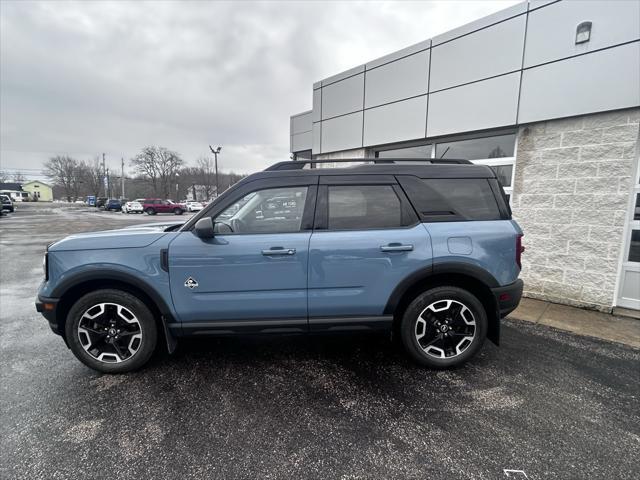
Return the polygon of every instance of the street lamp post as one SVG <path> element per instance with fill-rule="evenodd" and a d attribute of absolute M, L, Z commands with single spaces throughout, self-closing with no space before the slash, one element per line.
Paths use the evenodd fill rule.
<path fill-rule="evenodd" d="M 219 189 L 218 170 L 218 163 L 217 161 L 218 155 L 221 151 L 221 146 L 218 146 L 215 150 L 210 144 L 209 146 L 211 151 L 214 155 L 215 161 L 215 165 L 216 187 L 216 197 L 219 196 Z"/>

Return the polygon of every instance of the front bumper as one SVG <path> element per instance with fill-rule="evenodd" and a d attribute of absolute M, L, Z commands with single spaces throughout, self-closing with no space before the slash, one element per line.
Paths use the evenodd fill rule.
<path fill-rule="evenodd" d="M 520 302 L 523 290 L 523 282 L 521 279 L 517 279 L 514 283 L 501 287 L 493 288 L 492 292 L 495 297 L 500 319 L 506 316 L 517 308 Z"/>
<path fill-rule="evenodd" d="M 59 299 L 39 296 L 35 302 L 36 310 L 43 315 L 48 322 L 50 327 L 53 332 L 59 335 L 63 335 L 60 330 L 57 316 L 58 304 Z"/>

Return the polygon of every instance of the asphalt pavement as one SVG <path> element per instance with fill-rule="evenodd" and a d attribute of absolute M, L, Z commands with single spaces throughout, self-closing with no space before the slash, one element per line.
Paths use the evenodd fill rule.
<path fill-rule="evenodd" d="M 130 216 L 117 213 L 98 213 L 92 208 L 49 204 L 18 204 L 17 212 L 0 220 L 0 479 L 160 478 L 306 478 L 525 479 L 578 478 L 635 479 L 640 476 L 640 349 L 554 330 L 544 325 L 505 320 L 501 347 L 486 343 L 481 353 L 464 367 L 449 371 L 432 371 L 415 366 L 396 345 L 383 336 L 355 335 L 332 337 L 272 337 L 229 338 L 183 342 L 175 355 L 154 357 L 150 365 L 137 373 L 115 376 L 98 374 L 79 363 L 34 308 L 35 293 L 42 278 L 42 255 L 46 244 L 69 233 L 122 227 L 142 222 L 175 220 L 175 216 Z"/>

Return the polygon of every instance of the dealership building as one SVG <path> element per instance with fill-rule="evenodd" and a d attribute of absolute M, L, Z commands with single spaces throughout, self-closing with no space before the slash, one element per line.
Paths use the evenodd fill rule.
<path fill-rule="evenodd" d="M 296 159 L 322 159 L 399 157 L 467 159 L 494 168 L 511 202 L 513 214 L 526 233 L 522 275 L 528 297 L 608 311 L 617 308 L 640 310 L 640 175 L 639 168 L 640 78 L 640 1 L 531 0 L 317 82 L 312 86 L 312 110 L 290 117 L 290 149 Z"/>

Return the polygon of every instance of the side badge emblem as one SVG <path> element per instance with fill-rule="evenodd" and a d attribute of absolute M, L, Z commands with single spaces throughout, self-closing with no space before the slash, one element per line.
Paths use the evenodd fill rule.
<path fill-rule="evenodd" d="M 198 282 L 194 279 L 191 277 L 190 277 L 185 281 L 184 286 L 192 290 L 197 287 L 198 287 Z"/>

